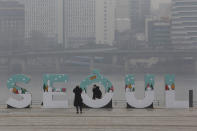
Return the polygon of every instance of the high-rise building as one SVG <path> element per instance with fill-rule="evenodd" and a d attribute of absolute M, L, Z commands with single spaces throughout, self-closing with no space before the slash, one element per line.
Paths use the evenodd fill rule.
<path fill-rule="evenodd" d="M 172 16 L 171 37 L 172 43 L 175 47 L 176 48 L 193 48 L 193 46 L 197 46 L 197 0 L 172 0 Z"/>
<path fill-rule="evenodd" d="M 58 32 L 59 17 L 58 12 L 59 14 L 59 9 L 61 9 L 61 8 L 57 6 L 61 4 L 57 3 L 61 1 L 62 0 L 16 0 L 19 1 L 25 5 L 25 34 L 26 38 L 30 38 L 32 33 L 34 32 L 38 32 L 43 34 L 43 35 L 47 37 L 54 38 L 58 39 L 58 35 L 62 35 Z"/>
<path fill-rule="evenodd" d="M 79 47 L 86 44 L 91 44 L 95 43 L 100 44 L 107 44 L 112 45 L 112 43 L 114 39 L 114 17 L 115 9 L 113 0 L 65 0 L 64 3 L 64 11 L 65 37 L 68 47 L 75 47 L 73 48 Z"/>
<path fill-rule="evenodd" d="M 64 3 L 64 9 L 65 29 L 65 38 L 68 45 L 68 47 L 78 47 L 82 45 L 87 44 L 88 41 L 95 41 L 95 1 L 97 0 L 65 0 Z"/>
<path fill-rule="evenodd" d="M 146 39 L 150 46 L 153 47 L 157 48 L 162 47 L 172 47 L 168 45 L 172 44 L 171 43 L 170 38 L 170 21 L 169 19 L 163 20 L 165 19 L 161 19 L 157 20 L 159 19 L 154 20 L 153 18 L 150 18 L 146 20 Z"/>
<path fill-rule="evenodd" d="M 115 25 L 115 30 L 119 32 L 121 32 L 128 31 L 130 28 L 130 22 L 129 7 L 129 0 L 116 0 L 115 15 L 116 22 Z"/>
<path fill-rule="evenodd" d="M 150 15 L 151 9 L 151 0 L 130 0 L 130 13 L 131 25 L 131 29 L 133 33 L 144 33 L 145 29 L 145 21 L 146 17 Z"/>
<path fill-rule="evenodd" d="M 0 50 L 10 50 L 23 49 L 24 44 L 25 32 L 25 14 L 24 5 L 21 4 L 15 1 L 0 1 Z"/>
<path fill-rule="evenodd" d="M 102 44 L 113 45 L 113 44 L 115 37 L 115 0 L 96 0 L 96 12 L 95 17 L 96 17 L 95 21 L 96 25 L 96 43 L 98 44 Z"/>

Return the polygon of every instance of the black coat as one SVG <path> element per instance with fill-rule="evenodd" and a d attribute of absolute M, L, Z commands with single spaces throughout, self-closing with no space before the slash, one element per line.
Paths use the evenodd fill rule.
<path fill-rule="evenodd" d="M 74 102 L 74 106 L 82 106 L 83 104 L 82 97 L 81 96 L 82 90 L 83 89 L 79 88 L 76 87 L 73 91 L 73 92 L 75 95 Z"/>
<path fill-rule="evenodd" d="M 102 98 L 102 93 L 98 86 L 94 88 L 93 89 L 93 99 L 97 99 L 95 98 L 100 99 Z"/>

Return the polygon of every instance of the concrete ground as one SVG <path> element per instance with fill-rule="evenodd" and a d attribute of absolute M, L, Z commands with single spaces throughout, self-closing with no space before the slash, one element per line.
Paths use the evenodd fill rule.
<path fill-rule="evenodd" d="M 70 109 L 42 109 L 38 107 L 34 107 L 30 109 L 12 109 L 0 108 L 0 131 L 11 131 L 9 130 L 18 131 L 159 131 L 197 131 L 197 108 L 189 109 L 147 109 L 149 110 L 143 109 L 131 109 L 119 108 L 108 110 L 110 109 L 84 109 L 83 114 L 76 114 L 75 110 L 74 108 Z"/>

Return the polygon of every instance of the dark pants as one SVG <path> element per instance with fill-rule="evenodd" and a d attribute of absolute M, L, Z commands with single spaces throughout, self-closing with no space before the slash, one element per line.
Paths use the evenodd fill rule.
<path fill-rule="evenodd" d="M 82 106 L 76 106 L 76 111 L 79 112 L 79 108 L 81 113 L 82 111 Z"/>

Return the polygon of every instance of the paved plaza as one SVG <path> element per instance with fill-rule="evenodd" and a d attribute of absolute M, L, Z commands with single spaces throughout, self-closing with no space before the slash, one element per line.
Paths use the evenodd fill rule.
<path fill-rule="evenodd" d="M 83 114 L 76 114 L 75 110 L 74 108 L 66 109 L 42 109 L 38 107 L 34 107 L 29 109 L 12 109 L 0 108 L 0 131 L 8 131 L 12 130 L 17 131 L 159 131 L 197 131 L 197 108 L 189 109 L 127 109 L 123 108 L 109 109 L 84 109 Z"/>

